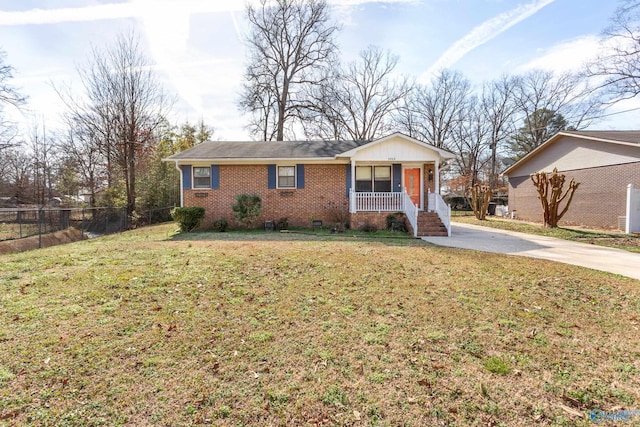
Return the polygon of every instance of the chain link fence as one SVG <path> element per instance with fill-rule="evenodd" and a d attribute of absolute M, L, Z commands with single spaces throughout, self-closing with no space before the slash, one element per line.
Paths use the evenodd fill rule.
<path fill-rule="evenodd" d="M 165 222 L 171 220 L 170 212 L 173 207 L 164 207 L 140 212 L 131 217 L 127 215 L 126 208 L 103 207 L 95 208 L 6 208 L 0 209 L 0 241 L 42 235 L 64 230 L 72 227 L 82 231 L 82 233 L 96 236 L 121 232 L 133 228 Z"/>

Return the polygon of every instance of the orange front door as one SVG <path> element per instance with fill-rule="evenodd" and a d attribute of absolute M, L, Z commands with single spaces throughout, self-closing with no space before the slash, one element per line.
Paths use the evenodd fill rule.
<path fill-rule="evenodd" d="M 420 207 L 420 180 L 421 168 L 408 168 L 404 170 L 404 186 L 409 196 L 414 204 L 418 207 Z"/>

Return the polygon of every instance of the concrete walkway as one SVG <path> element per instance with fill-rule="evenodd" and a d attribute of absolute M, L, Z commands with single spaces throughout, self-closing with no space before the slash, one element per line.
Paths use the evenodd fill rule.
<path fill-rule="evenodd" d="M 442 246 L 470 249 L 488 252 L 499 253 L 543 259 L 585 267 L 622 275 L 640 280 L 640 253 L 634 253 L 618 249 L 548 237 L 534 235 L 460 223 L 452 223 L 452 237 L 422 237 L 425 241 Z"/>

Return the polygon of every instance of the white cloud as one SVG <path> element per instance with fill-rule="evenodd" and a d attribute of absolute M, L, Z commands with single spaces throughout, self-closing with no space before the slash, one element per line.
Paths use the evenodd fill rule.
<path fill-rule="evenodd" d="M 443 68 L 450 67 L 472 50 L 484 44 L 525 19 L 533 15 L 546 6 L 554 2 L 556 0 L 536 0 L 527 4 L 519 6 L 506 12 L 500 14 L 484 22 L 473 29 L 462 38 L 457 41 L 425 72 L 419 78 L 420 81 L 426 81 L 430 80 L 434 73 Z"/>
<path fill-rule="evenodd" d="M 32 9 L 24 11 L 0 11 L 0 26 L 9 26 L 33 24 L 52 24 L 70 22 L 82 22 L 109 19 L 132 18 L 144 16 L 159 10 L 170 9 L 184 14 L 238 11 L 244 10 L 244 2 L 236 0 L 157 0 L 147 1 L 135 1 L 127 3 L 108 4 L 69 8 L 47 9 Z"/>
<path fill-rule="evenodd" d="M 137 1 L 126 3 L 113 3 L 80 7 L 45 9 L 38 8 L 21 11 L 0 11 L 0 26 L 10 26 L 36 24 L 52 24 L 68 22 L 75 22 L 140 17 L 156 10 L 168 7 L 185 14 L 197 13 L 230 12 L 244 11 L 245 2 L 240 0 L 155 0 L 153 1 Z M 419 0 L 330 0 L 329 4 L 340 6 L 355 6 L 370 3 L 417 3 Z M 251 0 L 250 3 L 258 4 L 258 0 Z"/>
<path fill-rule="evenodd" d="M 40 9 L 32 9 L 24 11 L 11 11 L 13 12 L 0 11 L 0 26 L 10 26 L 34 24 L 51 24 L 67 22 L 79 22 L 106 19 L 114 19 L 138 16 L 142 12 L 136 10 L 132 4 L 124 3 L 120 4 L 110 4 L 98 5 L 76 8 Z"/>
<path fill-rule="evenodd" d="M 600 48 L 600 38 L 595 35 L 589 35 L 562 42 L 540 52 L 536 58 L 518 67 L 519 72 L 535 69 L 541 69 L 559 72 L 566 72 L 575 71 L 583 67 L 585 63 L 595 58 Z"/>

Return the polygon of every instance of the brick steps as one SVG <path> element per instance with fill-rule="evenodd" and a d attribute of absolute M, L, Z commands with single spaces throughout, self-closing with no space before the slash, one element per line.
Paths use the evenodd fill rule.
<path fill-rule="evenodd" d="M 417 236 L 448 236 L 446 228 L 442 223 L 436 212 L 419 212 L 417 224 L 418 224 L 418 231 Z"/>

